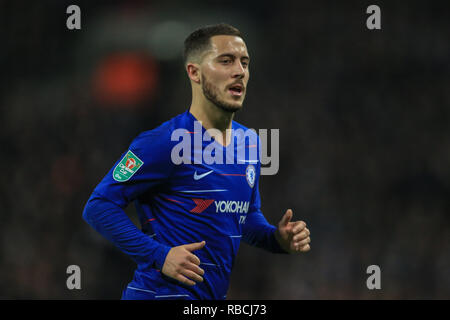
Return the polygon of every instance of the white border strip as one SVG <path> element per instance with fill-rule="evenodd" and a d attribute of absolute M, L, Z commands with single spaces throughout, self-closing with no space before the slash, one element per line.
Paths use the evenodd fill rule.
<path fill-rule="evenodd" d="M 219 265 L 210 263 L 205 263 L 201 262 L 200 264 L 214 266 L 221 267 Z"/>
<path fill-rule="evenodd" d="M 238 162 L 245 163 L 251 163 L 255 164 L 259 162 L 258 160 L 238 160 Z"/>
<path fill-rule="evenodd" d="M 178 192 L 187 193 L 192 193 L 209 192 L 220 192 L 229 191 L 225 189 L 215 189 L 213 190 L 192 190 L 180 191 Z"/>
<path fill-rule="evenodd" d="M 155 298 L 160 298 L 165 297 L 163 298 L 170 297 L 190 297 L 189 295 L 183 294 L 181 295 L 163 295 L 155 296 Z"/>
<path fill-rule="evenodd" d="M 127 288 L 134 290 L 140 291 L 147 292 L 155 294 L 157 293 L 154 291 L 142 289 L 129 286 Z"/>

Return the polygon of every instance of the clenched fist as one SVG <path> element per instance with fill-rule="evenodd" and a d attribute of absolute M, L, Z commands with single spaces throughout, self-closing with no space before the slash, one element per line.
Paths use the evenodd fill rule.
<path fill-rule="evenodd" d="M 306 252 L 310 250 L 310 233 L 308 229 L 305 222 L 299 221 L 291 222 L 293 214 L 292 210 L 288 209 L 278 224 L 278 228 L 275 232 L 275 237 L 281 246 L 286 252 L 293 253 Z"/>

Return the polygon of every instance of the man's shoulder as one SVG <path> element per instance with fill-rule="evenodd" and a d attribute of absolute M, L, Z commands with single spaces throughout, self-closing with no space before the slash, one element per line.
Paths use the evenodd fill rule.
<path fill-rule="evenodd" d="M 152 145 L 157 144 L 161 146 L 169 146 L 171 142 L 171 135 L 174 130 L 183 126 L 185 114 L 182 113 L 164 122 L 155 128 L 141 132 L 133 141 L 132 144 L 135 147 L 140 147 Z"/>

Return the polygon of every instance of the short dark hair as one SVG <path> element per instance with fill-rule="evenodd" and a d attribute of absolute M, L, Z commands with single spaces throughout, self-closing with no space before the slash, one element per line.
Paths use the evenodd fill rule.
<path fill-rule="evenodd" d="M 221 24 L 211 25 L 205 26 L 194 31 L 186 38 L 184 42 L 183 59 L 184 64 L 194 57 L 199 56 L 206 50 L 210 48 L 210 38 L 214 36 L 221 35 L 226 35 L 237 36 L 242 38 L 241 32 L 236 28 L 228 24 L 220 23 Z"/>

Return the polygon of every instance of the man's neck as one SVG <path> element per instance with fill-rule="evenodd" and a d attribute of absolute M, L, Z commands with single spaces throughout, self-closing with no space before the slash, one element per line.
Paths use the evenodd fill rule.
<path fill-rule="evenodd" d="M 189 111 L 193 114 L 196 119 L 202 122 L 203 127 L 207 130 L 213 128 L 225 133 L 227 129 L 231 129 L 232 121 L 234 117 L 234 113 L 225 111 L 212 104 L 206 104 L 201 106 L 197 104 L 192 104 Z"/>
<path fill-rule="evenodd" d="M 234 113 L 225 111 L 210 103 L 202 105 L 192 103 L 190 108 L 190 112 L 197 120 L 202 122 L 202 126 L 207 130 L 212 129 L 218 129 L 221 133 L 221 137 L 213 137 L 223 145 L 228 145 L 231 133 L 228 130 L 229 135 L 227 135 L 227 129 L 232 129 L 232 121 L 234 117 Z"/>

